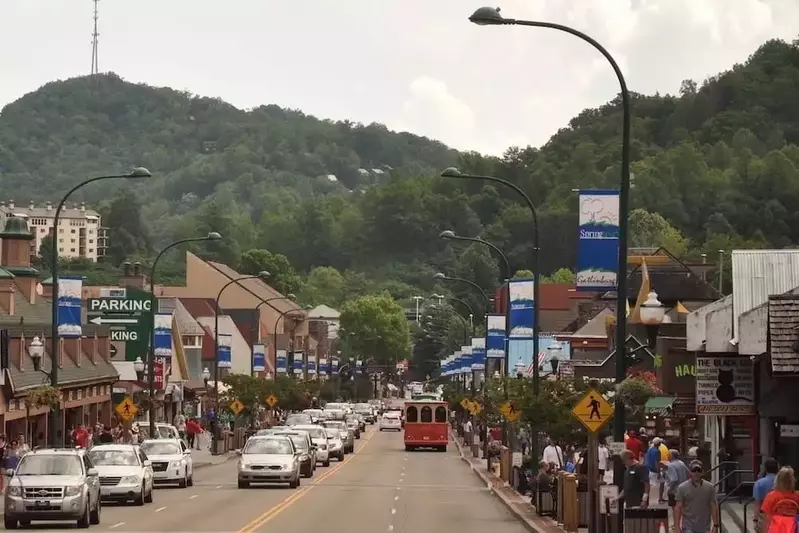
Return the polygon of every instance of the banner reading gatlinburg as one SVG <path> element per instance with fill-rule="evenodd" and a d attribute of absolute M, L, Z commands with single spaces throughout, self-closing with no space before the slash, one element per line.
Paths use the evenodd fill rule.
<path fill-rule="evenodd" d="M 276 373 L 281 374 L 286 374 L 287 372 L 288 361 L 287 354 L 286 350 L 276 350 L 276 360 L 275 365 L 276 369 Z"/>
<path fill-rule="evenodd" d="M 156 313 L 154 316 L 154 328 L 153 342 L 154 344 L 153 349 L 155 356 L 159 357 L 168 358 L 172 358 L 172 331 L 173 313 Z"/>
<path fill-rule="evenodd" d="M 486 357 L 490 359 L 504 359 L 505 355 L 505 316 L 500 314 L 489 314 L 486 318 Z"/>
<path fill-rule="evenodd" d="M 576 277 L 576 289 L 582 291 L 598 291 L 615 289 L 617 281 L 619 234 L 619 192 L 614 190 L 583 190 L 579 196 L 579 221 L 578 266 Z"/>
<path fill-rule="evenodd" d="M 263 344 L 253 344 L 253 355 L 252 370 L 255 372 L 262 372 L 266 370 L 265 347 Z"/>
<path fill-rule="evenodd" d="M 57 323 L 58 335 L 62 338 L 80 338 L 82 334 L 82 322 L 81 318 L 82 300 L 82 277 L 65 277 L 59 276 L 57 284 L 58 291 L 57 308 Z"/>
<path fill-rule="evenodd" d="M 485 370 L 486 348 L 485 338 L 481 337 L 475 337 L 471 339 L 472 355 L 472 360 L 471 369 L 474 371 L 481 371 Z"/>
<path fill-rule="evenodd" d="M 232 366 L 232 357 L 231 353 L 232 347 L 232 335 L 228 334 L 218 334 L 218 368 L 226 368 L 230 369 Z"/>
<path fill-rule="evenodd" d="M 510 305 L 510 319 L 509 338 L 533 338 L 534 300 L 534 281 L 531 279 L 515 279 L 509 281 Z"/>

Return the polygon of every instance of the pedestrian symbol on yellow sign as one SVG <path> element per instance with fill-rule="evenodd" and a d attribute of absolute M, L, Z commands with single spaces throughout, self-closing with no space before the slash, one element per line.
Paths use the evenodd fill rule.
<path fill-rule="evenodd" d="M 278 398 L 273 395 L 271 395 L 266 398 L 266 401 L 270 408 L 273 408 L 278 401 Z"/>
<path fill-rule="evenodd" d="M 580 420 L 583 425 L 591 432 L 596 432 L 611 418 L 614 412 L 614 408 L 597 390 L 590 389 L 574 407 L 572 410 L 573 415 Z"/>
<path fill-rule="evenodd" d="M 500 406 L 500 410 L 504 417 L 510 422 L 514 422 L 520 417 L 520 412 L 515 405 L 514 401 L 507 401 Z"/>
<path fill-rule="evenodd" d="M 138 409 L 135 404 L 129 396 L 126 396 L 123 401 L 116 405 L 115 410 L 120 417 L 124 421 L 128 421 L 135 417 L 138 412 Z"/>
<path fill-rule="evenodd" d="M 235 415 L 239 415 L 244 408 L 245 407 L 242 402 L 237 399 L 235 399 L 229 406 L 231 410 Z"/>

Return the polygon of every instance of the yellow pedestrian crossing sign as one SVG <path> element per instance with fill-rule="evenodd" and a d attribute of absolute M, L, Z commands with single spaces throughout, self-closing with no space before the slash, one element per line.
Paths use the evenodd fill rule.
<path fill-rule="evenodd" d="M 134 418 L 138 412 L 138 408 L 129 396 L 126 396 L 115 408 L 116 413 L 121 417 L 123 421 L 128 421 Z"/>
<path fill-rule="evenodd" d="M 231 402 L 229 406 L 231 410 L 235 415 L 239 415 L 244 408 L 245 407 L 243 403 L 237 399 L 236 399 Z"/>
<path fill-rule="evenodd" d="M 473 416 L 479 415 L 482 410 L 482 405 L 478 402 L 471 402 L 469 410 Z"/>
<path fill-rule="evenodd" d="M 278 398 L 274 395 L 269 395 L 266 399 L 266 403 L 268 404 L 270 408 L 273 408 L 278 402 Z"/>
<path fill-rule="evenodd" d="M 596 390 L 590 389 L 578 403 L 574 407 L 572 410 L 573 415 L 591 432 L 596 432 L 610 420 L 614 413 L 614 407 Z"/>
<path fill-rule="evenodd" d="M 508 422 L 514 422 L 518 419 L 521 414 L 519 410 L 516 406 L 514 402 L 509 400 L 504 403 L 500 405 L 500 411 Z"/>
<path fill-rule="evenodd" d="M 470 411 L 471 401 L 467 398 L 463 398 L 460 403 L 461 407 L 465 410 Z"/>

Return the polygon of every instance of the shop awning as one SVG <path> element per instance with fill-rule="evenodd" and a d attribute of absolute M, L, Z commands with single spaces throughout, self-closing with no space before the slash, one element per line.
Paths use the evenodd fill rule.
<path fill-rule="evenodd" d="M 650 414 L 663 416 L 671 413 L 676 398 L 672 396 L 658 396 L 648 399 L 645 405 L 645 413 Z"/>

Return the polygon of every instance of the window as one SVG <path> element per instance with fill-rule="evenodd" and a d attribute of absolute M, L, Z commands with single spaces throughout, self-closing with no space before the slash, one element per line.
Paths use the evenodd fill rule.
<path fill-rule="evenodd" d="M 76 241 L 74 238 L 70 240 L 71 243 L 75 243 Z"/>
<path fill-rule="evenodd" d="M 63 237 L 62 239 L 61 237 L 59 240 L 59 243 L 63 243 L 64 241 Z"/>
<path fill-rule="evenodd" d="M 443 406 L 438 406 L 435 411 L 435 422 L 440 423 L 446 423 L 447 421 L 447 417 L 446 408 Z"/>
<path fill-rule="evenodd" d="M 72 234 L 76 233 L 76 231 L 77 230 L 73 229 L 71 231 Z"/>
<path fill-rule="evenodd" d="M 40 228 L 40 233 L 46 233 L 47 229 L 48 228 Z"/>
<path fill-rule="evenodd" d="M 94 243 L 94 239 L 89 239 L 88 241 L 90 244 Z"/>
<path fill-rule="evenodd" d="M 89 248 L 88 251 L 89 254 L 94 253 L 94 249 L 93 248 Z"/>
<path fill-rule="evenodd" d="M 422 408 L 421 413 L 421 422 L 425 423 L 429 423 L 432 422 L 432 409 L 428 406 L 426 406 Z"/>
<path fill-rule="evenodd" d="M 70 251 L 71 252 L 73 253 L 77 251 L 76 250 L 75 248 L 71 248 Z"/>
<path fill-rule="evenodd" d="M 59 247 L 59 252 L 62 253 L 64 252 L 64 248 L 63 247 Z"/>
<path fill-rule="evenodd" d="M 59 233 L 64 233 L 64 229 L 63 228 L 59 228 Z"/>
<path fill-rule="evenodd" d="M 412 423 L 418 422 L 418 411 L 416 407 L 415 406 L 412 406 L 408 407 L 407 412 L 406 419 L 407 417 L 407 422 Z"/>
<path fill-rule="evenodd" d="M 197 335 L 182 335 L 182 343 L 185 349 L 191 347 L 197 348 L 202 348 L 202 337 Z"/>

